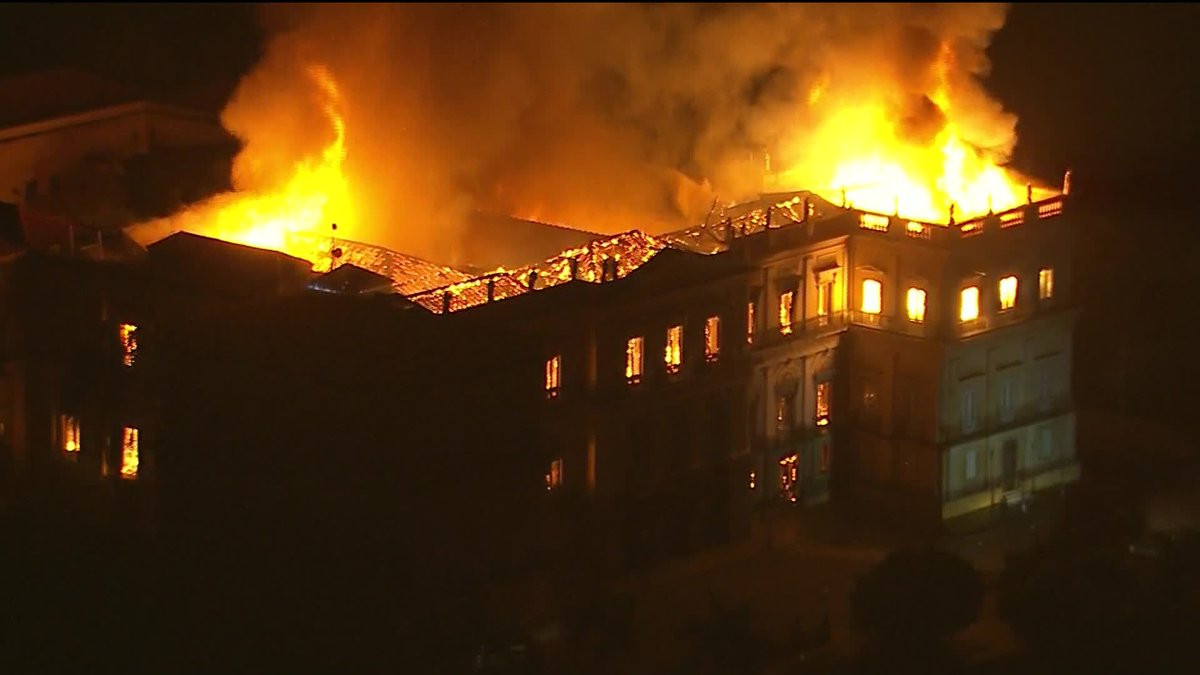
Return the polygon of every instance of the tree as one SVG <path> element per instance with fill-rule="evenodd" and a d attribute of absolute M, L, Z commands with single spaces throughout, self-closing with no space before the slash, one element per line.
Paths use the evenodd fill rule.
<path fill-rule="evenodd" d="M 979 613 L 983 598 L 983 585 L 979 573 L 967 562 L 949 553 L 930 549 L 912 551 L 896 551 L 859 578 L 851 596 L 851 606 L 854 626 L 876 646 L 894 654 L 897 650 L 913 652 L 936 647 L 943 638 L 974 622 Z"/>

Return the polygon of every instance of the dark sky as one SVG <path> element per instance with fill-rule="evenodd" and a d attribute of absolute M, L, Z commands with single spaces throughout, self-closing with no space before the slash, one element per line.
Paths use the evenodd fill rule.
<path fill-rule="evenodd" d="M 1021 119 L 1016 166 L 1048 179 L 1056 178 L 1068 164 L 1079 174 L 1119 175 L 1188 169 L 1199 151 L 1195 123 L 1197 112 L 1196 60 L 1200 31 L 1200 8 L 1193 5 L 1019 5 L 1013 7 L 991 50 L 994 64 L 988 87 Z M 252 6 L 232 4 L 93 4 L 45 4 L 0 6 L 0 76 L 58 65 L 77 65 L 153 91 L 192 86 L 230 86 L 257 60 L 263 38 Z"/>

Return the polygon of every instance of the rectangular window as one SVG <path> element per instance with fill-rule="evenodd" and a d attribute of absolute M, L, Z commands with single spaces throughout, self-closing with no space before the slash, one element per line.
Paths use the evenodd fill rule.
<path fill-rule="evenodd" d="M 129 480 L 136 479 L 138 475 L 139 467 L 139 429 L 126 426 L 123 430 L 122 441 L 122 445 L 121 478 Z"/>
<path fill-rule="evenodd" d="M 910 321 L 917 323 L 923 323 L 925 319 L 926 299 L 926 292 L 922 289 L 913 287 L 908 289 L 906 296 L 906 304 L 907 316 Z"/>
<path fill-rule="evenodd" d="M 548 398 L 553 398 L 558 395 L 560 388 L 561 366 L 561 355 L 555 355 L 545 363 L 545 387 Z"/>
<path fill-rule="evenodd" d="M 678 325 L 668 328 L 666 336 L 666 344 L 664 357 L 667 373 L 678 373 L 681 367 L 682 349 L 682 325 Z"/>
<path fill-rule="evenodd" d="M 1039 398 L 1038 403 L 1040 410 L 1044 412 L 1049 410 L 1051 398 L 1050 385 L 1051 374 L 1048 365 L 1043 365 L 1038 371 L 1038 382 L 1039 390 L 1038 394 Z"/>
<path fill-rule="evenodd" d="M 752 301 L 747 303 L 747 311 L 746 316 L 747 320 L 746 325 L 746 340 L 747 344 L 753 344 L 754 340 L 755 326 L 755 302 Z"/>
<path fill-rule="evenodd" d="M 828 426 L 830 417 L 830 382 L 821 382 L 816 385 L 815 408 L 815 422 L 817 426 Z"/>
<path fill-rule="evenodd" d="M 979 288 L 976 286 L 971 286 L 962 289 L 960 297 L 960 321 L 967 322 L 977 319 L 979 315 Z"/>
<path fill-rule="evenodd" d="M 817 317 L 826 317 L 830 315 L 832 310 L 833 290 L 833 284 L 828 282 L 818 284 L 817 295 Z"/>
<path fill-rule="evenodd" d="M 640 382 L 643 371 L 643 338 L 639 336 L 631 338 L 627 341 L 626 362 L 625 371 L 627 382 L 633 384 Z"/>
<path fill-rule="evenodd" d="M 777 410 L 776 414 L 777 424 L 777 428 L 781 431 L 791 430 L 794 417 L 793 410 L 793 403 L 794 397 L 790 395 L 781 395 L 777 397 Z"/>
<path fill-rule="evenodd" d="M 563 480 L 563 461 L 560 457 L 550 462 L 549 472 L 545 475 L 546 490 L 553 490 L 562 486 Z"/>
<path fill-rule="evenodd" d="M 971 481 L 975 479 L 977 475 L 977 454 L 974 449 L 970 449 L 965 454 L 965 462 L 964 473 L 966 481 Z"/>
<path fill-rule="evenodd" d="M 1052 429 L 1049 427 L 1043 427 L 1038 430 L 1038 449 L 1039 457 L 1042 461 L 1046 461 L 1054 457 L 1055 451 L 1052 438 Z"/>
<path fill-rule="evenodd" d="M 1039 299 L 1045 300 L 1052 297 L 1054 290 L 1054 272 L 1052 268 L 1042 268 L 1039 272 Z"/>
<path fill-rule="evenodd" d="M 830 444 L 827 442 L 821 445 L 819 459 L 819 471 L 826 474 L 829 470 L 831 462 L 831 449 Z"/>
<path fill-rule="evenodd" d="M 796 488 L 798 481 L 798 458 L 796 454 L 791 454 L 779 460 L 780 476 L 780 487 L 784 498 L 791 502 L 797 502 Z"/>
<path fill-rule="evenodd" d="M 80 449 L 80 426 L 78 416 L 63 414 L 60 417 L 60 425 L 61 447 L 64 452 L 71 454 L 78 453 Z"/>
<path fill-rule="evenodd" d="M 719 316 L 711 316 L 706 319 L 704 336 L 705 340 L 705 358 L 707 362 L 713 362 L 717 361 L 720 351 L 720 320 Z"/>
<path fill-rule="evenodd" d="M 999 289 L 1000 309 L 1005 310 L 1013 308 L 1016 304 L 1017 296 L 1018 281 L 1016 276 L 1003 277 L 999 282 Z"/>
<path fill-rule="evenodd" d="M 968 388 L 961 391 L 961 424 L 963 433 L 971 433 L 976 429 L 974 391 Z"/>
<path fill-rule="evenodd" d="M 862 295 L 861 312 L 868 314 L 877 314 L 881 313 L 882 303 L 882 287 L 880 281 L 873 279 L 868 279 L 863 281 L 862 286 Z"/>
<path fill-rule="evenodd" d="M 137 326 L 132 324 L 122 323 L 119 328 L 119 333 L 122 350 L 122 362 L 124 366 L 129 367 L 133 365 L 136 359 L 138 347 L 137 336 Z"/>
<path fill-rule="evenodd" d="M 1011 422 L 1014 417 L 1014 386 L 1012 380 L 1006 379 L 1001 382 L 999 408 L 1000 406 L 1000 418 L 1002 422 Z"/>
<path fill-rule="evenodd" d="M 779 316 L 780 330 L 781 334 L 787 335 L 793 333 L 793 324 L 792 319 L 794 291 L 786 291 L 780 295 L 779 302 Z"/>

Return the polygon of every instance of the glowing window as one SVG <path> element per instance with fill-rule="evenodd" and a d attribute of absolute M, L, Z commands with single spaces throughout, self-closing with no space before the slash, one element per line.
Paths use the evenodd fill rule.
<path fill-rule="evenodd" d="M 136 359 L 138 347 L 137 334 L 137 325 L 129 324 L 122 323 L 119 328 L 119 333 L 122 349 L 122 362 L 124 366 L 128 367 L 133 365 Z"/>
<path fill-rule="evenodd" d="M 796 454 L 791 454 L 779 460 L 780 474 L 780 485 L 781 491 L 788 501 L 793 502 L 797 502 L 796 488 L 798 481 L 798 458 Z"/>
<path fill-rule="evenodd" d="M 720 350 L 720 320 L 719 316 L 711 316 L 706 319 L 704 336 L 705 340 L 705 360 L 712 363 L 718 359 Z"/>
<path fill-rule="evenodd" d="M 1039 298 L 1044 300 L 1052 297 L 1054 290 L 1054 273 L 1052 268 L 1044 268 L 1039 271 Z"/>
<path fill-rule="evenodd" d="M 561 355 L 556 355 L 547 361 L 545 367 L 545 387 L 548 397 L 553 398 L 557 396 L 560 388 L 561 366 Z"/>
<path fill-rule="evenodd" d="M 756 472 L 752 471 L 749 474 L 749 489 L 753 490 L 756 489 Z"/>
<path fill-rule="evenodd" d="M 1017 295 L 1018 281 L 1016 276 L 1010 276 L 1000 279 L 999 284 L 1000 310 L 1006 310 L 1014 307 L 1017 299 Z"/>
<path fill-rule="evenodd" d="M 816 410 L 815 419 L 817 426 L 825 426 L 829 424 L 830 414 L 830 382 L 821 382 L 816 385 Z"/>
<path fill-rule="evenodd" d="M 631 338 L 627 341 L 626 360 L 625 372 L 627 380 L 631 385 L 640 382 L 643 370 L 643 338 L 639 336 Z"/>
<path fill-rule="evenodd" d="M 792 315 L 794 295 L 794 291 L 788 291 L 780 294 L 779 305 L 779 314 L 780 332 L 785 335 L 793 333 L 792 320 Z"/>
<path fill-rule="evenodd" d="M 671 326 L 667 331 L 664 359 L 668 373 L 676 373 L 680 370 L 681 364 L 682 340 L 682 325 Z"/>
<path fill-rule="evenodd" d="M 962 289 L 960 299 L 960 320 L 964 322 L 971 321 L 977 319 L 979 315 L 979 290 L 977 286 L 972 286 Z"/>
<path fill-rule="evenodd" d="M 879 314 L 881 311 L 882 303 L 881 282 L 873 279 L 868 279 L 863 281 L 862 286 L 862 295 L 861 312 L 869 314 Z"/>
<path fill-rule="evenodd" d="M 925 319 L 926 301 L 926 292 L 922 289 L 913 287 L 908 289 L 906 296 L 906 302 L 907 316 L 910 321 L 918 323 L 922 323 Z"/>
<path fill-rule="evenodd" d="M 80 429 L 79 420 L 76 416 L 64 414 L 60 416 L 60 430 L 62 450 L 67 453 L 77 453 L 80 449 Z"/>
<path fill-rule="evenodd" d="M 817 316 L 822 317 L 827 316 L 831 313 L 833 296 L 832 295 L 833 285 L 829 282 L 818 284 L 817 299 Z"/>
<path fill-rule="evenodd" d="M 562 486 L 563 479 L 563 460 L 559 458 L 553 460 L 550 464 L 549 473 L 545 475 L 546 490 L 552 490 Z"/>
<path fill-rule="evenodd" d="M 138 475 L 139 465 L 139 429 L 126 426 L 123 430 L 122 445 L 121 478 L 129 480 L 136 479 Z"/>
<path fill-rule="evenodd" d="M 755 302 L 752 301 L 747 304 L 747 311 L 746 315 L 747 319 L 746 330 L 746 340 L 747 344 L 753 344 L 754 339 L 755 319 Z"/>

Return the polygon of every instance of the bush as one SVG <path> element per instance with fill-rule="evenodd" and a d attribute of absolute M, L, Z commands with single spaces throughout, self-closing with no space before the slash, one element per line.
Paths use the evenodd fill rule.
<path fill-rule="evenodd" d="M 851 605 L 855 627 L 879 646 L 892 647 L 919 648 L 933 646 L 946 636 L 974 622 L 978 615 L 983 601 L 983 584 L 979 573 L 967 562 L 949 553 L 928 549 L 917 551 L 895 551 L 858 580 L 851 596 Z"/>

